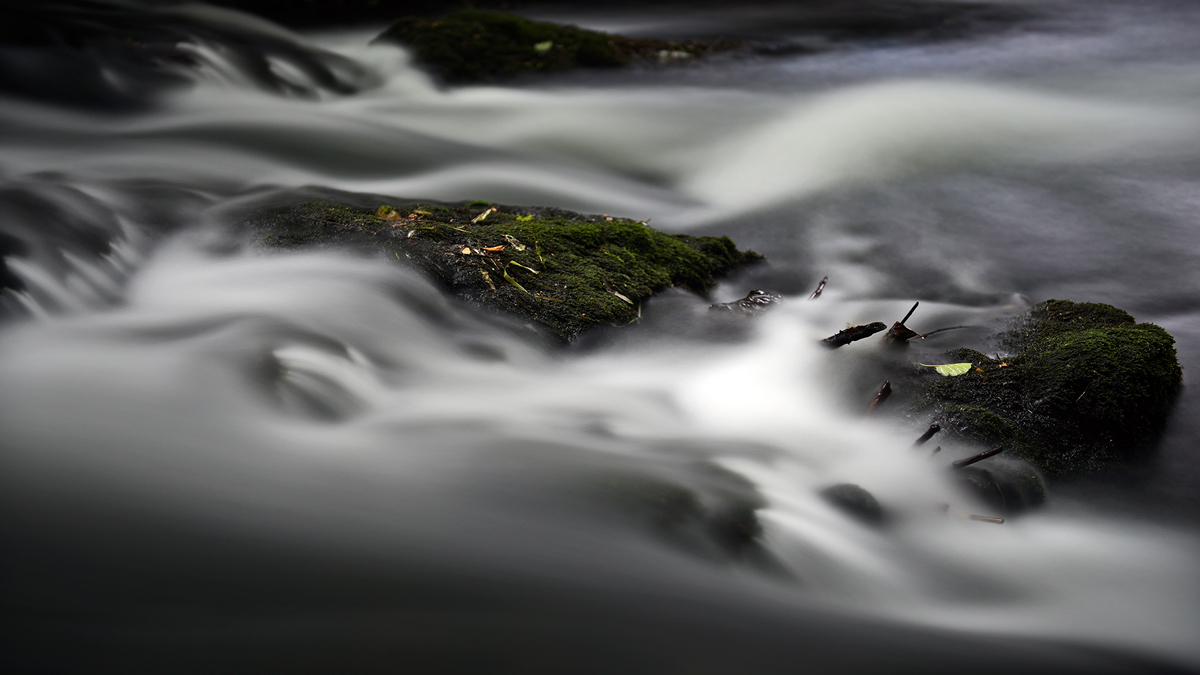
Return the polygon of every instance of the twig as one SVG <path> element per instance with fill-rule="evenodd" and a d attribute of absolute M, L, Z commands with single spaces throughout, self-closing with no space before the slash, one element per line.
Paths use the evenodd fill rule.
<path fill-rule="evenodd" d="M 912 447 L 918 447 L 924 444 L 932 438 L 937 433 L 941 430 L 940 424 L 935 421 L 928 428 L 914 443 Z"/>
<path fill-rule="evenodd" d="M 1005 524 L 1005 519 L 1001 517 L 995 517 L 972 514 L 966 514 L 965 517 L 970 520 L 985 522 L 996 524 Z"/>
<path fill-rule="evenodd" d="M 919 305 L 919 300 L 913 306 L 900 322 L 895 322 L 885 335 L 884 341 L 895 344 L 898 341 L 905 344 L 911 339 L 919 335 L 903 324 L 911 317 Z"/>
<path fill-rule="evenodd" d="M 1000 517 L 984 516 L 980 515 L 955 512 L 954 515 L 965 519 L 996 524 L 1004 524 L 1005 519 Z M 938 508 L 945 513 L 949 513 L 950 505 L 946 503 L 939 503 Z"/>
<path fill-rule="evenodd" d="M 819 298 L 828 280 L 828 276 L 824 276 L 819 283 L 813 293 L 809 296 L 808 300 L 814 300 Z"/>
<path fill-rule="evenodd" d="M 837 348 L 858 340 L 866 338 L 886 329 L 886 325 L 881 322 L 875 322 L 870 324 L 856 326 L 842 330 L 834 335 L 822 340 L 825 345 L 831 348 Z"/>
<path fill-rule="evenodd" d="M 881 386 L 869 407 L 866 416 L 870 417 L 875 412 L 876 408 L 888 399 L 892 392 L 891 385 L 889 380 L 885 380 L 884 384 Z"/>
<path fill-rule="evenodd" d="M 942 328 L 935 330 L 925 334 L 920 335 L 916 336 L 924 339 L 931 335 L 941 332 L 950 330 L 966 328 L 971 326 L 965 325 L 955 326 Z"/>
<path fill-rule="evenodd" d="M 1000 453 L 1005 449 L 1002 443 L 990 449 L 973 456 L 953 462 L 951 466 L 956 469 L 960 469 L 971 465 Z"/>

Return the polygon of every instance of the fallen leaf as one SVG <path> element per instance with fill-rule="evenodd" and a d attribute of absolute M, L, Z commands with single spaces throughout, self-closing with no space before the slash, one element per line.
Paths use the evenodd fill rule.
<path fill-rule="evenodd" d="M 539 274 L 541 273 L 532 268 L 515 261 L 510 261 L 506 265 L 515 265 L 524 269 L 534 274 Z"/>
<path fill-rule="evenodd" d="M 973 365 L 972 363 L 938 364 L 928 364 L 918 363 L 918 365 L 934 368 L 939 374 L 946 376 L 957 376 L 965 374 L 970 371 Z"/>
<path fill-rule="evenodd" d="M 375 213 L 375 217 L 386 220 L 396 220 L 402 218 L 401 214 L 392 207 L 388 205 L 381 205 Z"/>

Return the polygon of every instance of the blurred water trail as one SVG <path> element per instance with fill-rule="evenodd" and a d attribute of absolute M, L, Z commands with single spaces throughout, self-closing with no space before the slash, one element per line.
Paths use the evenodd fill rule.
<path fill-rule="evenodd" d="M 478 641 L 453 667 L 532 663 L 612 670 L 640 652 L 665 667 L 772 672 L 794 667 L 797 645 L 814 668 L 886 669 L 919 662 L 927 672 L 1047 668 L 1088 673 L 1200 668 L 1195 478 L 1195 396 L 1186 391 L 1150 479 L 1136 487 L 1052 500 L 1047 508 L 997 527 L 944 515 L 983 508 L 957 489 L 941 461 L 907 448 L 921 420 L 862 417 L 887 358 L 876 343 L 830 353 L 816 342 L 850 324 L 895 319 L 920 298 L 920 326 L 972 325 L 957 338 L 982 349 L 988 332 L 1035 300 L 1053 296 L 1112 302 L 1175 333 L 1186 373 L 1200 361 L 1200 250 L 1194 245 L 1200 196 L 1200 59 L 1178 25 L 1195 13 L 1165 2 L 1144 16 L 1113 2 L 1091 23 L 1064 9 L 1033 29 L 950 43 L 866 43 L 805 55 L 449 89 L 436 86 L 398 47 L 368 46 L 369 30 L 301 36 L 233 11 L 186 4 L 149 10 L 126 3 L 105 21 L 145 21 L 174 30 L 168 80 L 114 60 L 106 76 L 44 46 L 22 46 L 84 83 L 70 103 L 32 86 L 7 90 L 0 102 L 0 491 L 4 496 L 4 603 L 20 623 L 13 644 L 59 640 L 82 648 L 30 656 L 26 665 L 78 670 L 93 657 L 124 664 L 194 655 L 201 670 L 270 658 L 318 669 L 354 647 L 368 666 L 397 651 L 434 662 L 453 646 Z M 772 260 L 700 298 L 672 290 L 646 304 L 642 323 L 553 351 L 522 326 L 476 313 L 389 261 L 334 251 L 279 254 L 250 246 L 229 223 L 247 211 L 326 194 L 328 190 L 401 198 L 540 204 L 647 219 L 663 230 L 721 232 Z M 871 528 L 832 507 L 819 491 L 849 481 L 874 493 L 889 515 L 887 527 Z M 784 292 L 782 305 L 747 325 L 716 324 L 708 303 L 741 297 L 752 286 Z M 804 300 L 822 275 L 831 283 L 817 303 Z M 927 352 L 959 345 L 943 336 Z"/>

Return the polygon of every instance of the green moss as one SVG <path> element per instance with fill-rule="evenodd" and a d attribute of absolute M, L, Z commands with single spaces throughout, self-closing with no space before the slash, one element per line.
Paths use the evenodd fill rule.
<path fill-rule="evenodd" d="M 925 391 L 917 406 L 948 422 L 942 425 L 982 444 L 1004 443 L 1052 476 L 1100 469 L 1146 455 L 1153 448 L 1169 416 L 1182 380 L 1172 337 L 1158 325 L 1137 323 L 1128 313 L 1108 305 L 1054 300 L 1037 305 L 999 340 L 1016 354 L 1001 361 L 961 350 L 947 358 L 969 357 L 977 367 L 964 376 L 952 378 L 920 377 Z"/>
<path fill-rule="evenodd" d="M 1019 426 L 1009 418 L 1000 415 L 986 407 L 963 404 L 947 406 L 941 415 L 943 428 L 957 431 L 961 436 L 983 444 L 993 444 L 1001 442 L 1011 442 L 1020 436 Z"/>
<path fill-rule="evenodd" d="M 458 83 L 488 80 L 528 71 L 548 71 L 579 67 L 616 67 L 639 61 L 658 60 L 661 53 L 692 57 L 738 45 L 730 41 L 705 42 L 634 39 L 582 29 L 574 26 L 535 21 L 511 14 L 463 10 L 437 20 L 407 17 L 397 20 L 375 40 L 401 44 L 413 50 L 418 61 L 447 82 Z"/>
<path fill-rule="evenodd" d="M 703 293 L 715 285 L 716 276 L 738 265 L 762 259 L 757 253 L 739 251 L 729 238 L 662 234 L 635 220 L 580 214 L 548 208 L 495 207 L 473 203 L 456 207 L 426 203 L 395 206 L 392 211 L 319 203 L 307 203 L 257 216 L 250 223 L 264 245 L 285 247 L 357 244 L 387 250 L 390 257 L 412 264 L 459 296 L 486 306 L 523 316 L 547 328 L 563 341 L 594 325 L 626 325 L 639 317 L 640 303 L 662 288 L 676 286 Z"/>

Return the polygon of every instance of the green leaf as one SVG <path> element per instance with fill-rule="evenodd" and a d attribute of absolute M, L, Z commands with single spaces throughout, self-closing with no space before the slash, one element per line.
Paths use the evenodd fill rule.
<path fill-rule="evenodd" d="M 511 265 L 515 265 L 524 269 L 534 274 L 540 274 L 540 272 L 532 268 L 515 261 L 509 261 L 506 266 Z"/>
<path fill-rule="evenodd" d="M 540 54 L 549 51 L 553 46 L 553 41 L 545 41 L 534 44 L 535 51 Z"/>
<path fill-rule="evenodd" d="M 515 220 L 519 221 L 524 222 L 532 221 L 535 217 L 532 215 L 526 215 L 522 216 L 518 216 Z"/>
<path fill-rule="evenodd" d="M 972 363 L 938 364 L 928 364 L 918 363 L 919 366 L 932 367 L 940 374 L 944 376 L 957 376 L 965 374 L 970 371 L 973 365 Z"/>
<path fill-rule="evenodd" d="M 530 294 L 528 290 L 527 290 L 516 281 L 512 276 L 508 274 L 506 269 L 502 271 L 503 279 L 527 294 Z"/>

